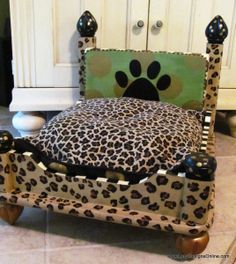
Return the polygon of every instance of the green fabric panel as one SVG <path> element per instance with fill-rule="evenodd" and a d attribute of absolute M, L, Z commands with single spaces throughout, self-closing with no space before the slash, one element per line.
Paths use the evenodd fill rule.
<path fill-rule="evenodd" d="M 139 83 L 141 78 L 148 79 L 152 86 L 158 93 L 161 101 L 171 103 L 185 108 L 200 109 L 202 108 L 203 95 L 205 83 L 206 65 L 206 60 L 202 55 L 196 54 L 169 53 L 165 52 L 134 51 L 130 50 L 125 51 L 119 50 L 100 50 L 94 49 L 86 52 L 86 64 L 85 73 L 86 91 L 85 96 L 86 98 L 113 97 L 121 97 L 133 82 L 134 86 Z M 150 69 L 150 64 L 154 61 L 158 61 L 160 64 L 160 73 L 154 71 L 154 76 L 150 80 L 147 75 L 148 69 Z M 171 81 L 169 86 L 164 90 L 158 89 L 157 85 L 164 75 L 170 76 Z M 141 68 L 141 73 L 134 77 L 134 72 L 131 73 L 130 66 L 130 61 L 135 60 L 139 61 Z M 117 71 L 122 71 L 127 77 L 127 83 L 124 79 L 123 88 L 121 83 L 118 84 L 115 77 Z"/>

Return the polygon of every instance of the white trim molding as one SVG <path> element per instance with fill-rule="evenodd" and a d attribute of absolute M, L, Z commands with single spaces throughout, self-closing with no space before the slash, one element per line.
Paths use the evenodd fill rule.
<path fill-rule="evenodd" d="M 35 32 L 34 23 L 33 0 L 22 0 L 20 1 L 10 0 L 11 27 L 11 28 L 12 30 L 12 41 L 13 63 L 13 67 L 14 81 L 15 85 L 25 87 L 36 86 L 35 56 L 35 43 L 34 30 Z"/>
<path fill-rule="evenodd" d="M 10 111 L 14 112 L 17 111 L 60 111 L 65 109 L 76 103 L 79 97 L 79 88 L 55 88 L 36 87 L 32 88 L 14 88 L 12 94 L 12 101 L 10 105 Z"/>

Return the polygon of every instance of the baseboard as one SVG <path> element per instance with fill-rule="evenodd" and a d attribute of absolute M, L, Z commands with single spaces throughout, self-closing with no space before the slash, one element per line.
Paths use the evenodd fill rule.
<path fill-rule="evenodd" d="M 44 87 L 46 88 L 14 88 L 12 92 L 12 101 L 10 105 L 10 111 L 14 112 L 17 111 L 60 111 L 65 109 L 74 104 L 78 100 L 79 96 L 79 88 L 54 88 L 50 87 L 50 88 Z"/>

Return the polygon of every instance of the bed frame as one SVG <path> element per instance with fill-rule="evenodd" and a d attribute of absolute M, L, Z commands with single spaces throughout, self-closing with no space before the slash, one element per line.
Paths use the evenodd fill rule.
<path fill-rule="evenodd" d="M 199 254 L 205 249 L 209 239 L 208 230 L 213 223 L 214 211 L 214 174 L 216 167 L 216 161 L 214 157 L 214 124 L 223 48 L 223 42 L 228 32 L 227 27 L 221 17 L 217 16 L 211 21 L 206 30 L 206 35 L 208 39 L 207 48 L 207 53 L 209 57 L 203 108 L 206 112 L 203 128 L 202 141 L 200 152 L 189 154 L 183 163 L 186 172 L 175 175 L 164 170 L 160 170 L 152 176 L 132 185 L 125 181 L 120 180 L 115 183 L 106 178 L 88 179 L 84 176 L 80 175 L 73 177 L 59 172 L 53 173 L 39 160 L 35 159 L 34 155 L 30 152 L 18 153 L 14 150 L 14 139 L 8 131 L 0 131 L 0 217 L 10 224 L 14 224 L 22 212 L 24 206 L 28 206 L 81 217 L 86 217 L 111 222 L 177 233 L 176 247 L 183 254 Z M 79 51 L 80 81 L 81 96 L 84 96 L 84 80 L 83 76 L 85 59 L 84 58 L 85 48 L 96 48 L 96 38 L 94 37 L 97 27 L 96 21 L 87 10 L 79 20 L 77 25 L 80 36 L 78 45 Z"/>

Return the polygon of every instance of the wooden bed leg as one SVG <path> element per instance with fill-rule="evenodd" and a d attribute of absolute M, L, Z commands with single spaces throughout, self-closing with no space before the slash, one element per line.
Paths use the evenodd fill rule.
<path fill-rule="evenodd" d="M 205 249 L 209 241 L 209 236 L 208 232 L 203 232 L 198 235 L 199 236 L 192 237 L 185 235 L 178 234 L 176 240 L 176 247 L 179 252 L 184 255 L 194 255 L 202 253 Z"/>
<path fill-rule="evenodd" d="M 21 214 L 24 208 L 24 207 L 17 205 L 13 205 L 5 203 L 4 204 L 0 204 L 0 218 L 6 222 L 12 225 L 15 223 Z"/>

